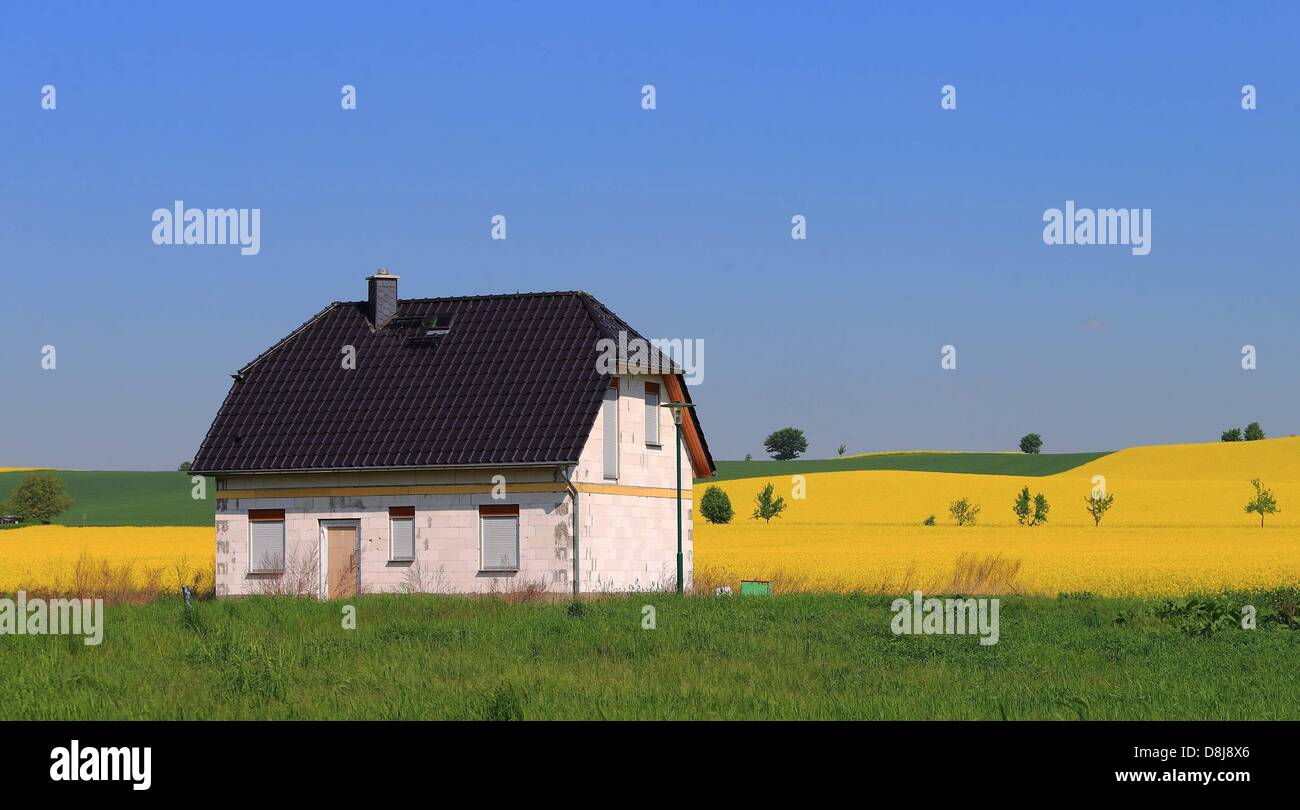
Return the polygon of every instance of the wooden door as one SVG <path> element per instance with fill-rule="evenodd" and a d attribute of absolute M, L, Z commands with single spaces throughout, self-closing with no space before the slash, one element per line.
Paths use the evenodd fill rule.
<path fill-rule="evenodd" d="M 350 526 L 327 526 L 327 581 L 329 598 L 344 598 L 354 595 L 357 589 L 357 528 Z"/>

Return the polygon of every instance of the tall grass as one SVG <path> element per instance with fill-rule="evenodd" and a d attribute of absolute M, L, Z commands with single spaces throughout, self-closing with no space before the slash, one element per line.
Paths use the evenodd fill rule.
<path fill-rule="evenodd" d="M 785 594 L 796 593 L 805 594 L 828 593 L 868 595 L 901 595 L 916 590 L 939 594 L 984 595 L 1015 595 L 1025 592 L 1018 581 L 1022 561 L 997 555 L 981 555 L 965 552 L 958 555 L 950 573 L 926 578 L 919 576 L 916 565 L 912 564 L 899 576 L 892 576 L 887 572 L 876 575 L 857 573 L 837 577 L 817 576 L 787 569 L 777 569 L 766 577 L 775 592 Z M 742 578 L 730 570 L 714 567 L 706 567 L 696 570 L 693 591 L 698 594 L 712 594 L 724 586 L 738 592 Z"/>
<path fill-rule="evenodd" d="M 1217 603 L 1259 607 L 1259 630 L 1248 631 L 1222 623 L 1193 625 L 1200 609 L 1074 594 L 1070 598 L 1002 597 L 1000 643 L 986 648 L 973 636 L 895 636 L 890 629 L 892 597 L 854 594 L 724 598 L 637 594 L 561 603 L 521 596 L 362 595 L 344 602 L 262 596 L 202 601 L 187 609 L 174 594 L 143 604 L 122 603 L 106 608 L 103 644 L 86 647 L 75 637 L 19 636 L 0 638 L 0 719 L 174 718 L 510 719 L 751 718 L 881 718 L 1300 719 L 1300 691 L 1282 674 L 1300 669 L 1300 630 L 1294 620 L 1295 592 L 1217 595 Z M 655 630 L 643 629 L 647 605 L 655 608 Z M 345 605 L 355 609 L 355 629 L 344 628 Z"/>
<path fill-rule="evenodd" d="M 177 594 L 182 585 L 189 586 L 197 598 L 211 598 L 215 592 L 215 563 L 192 565 L 183 555 L 170 566 L 138 566 L 134 559 L 117 562 L 93 557 L 84 551 L 69 567 L 57 567 L 38 580 L 21 582 L 12 591 L 24 591 L 30 596 L 49 598 L 78 598 L 103 599 L 106 604 L 144 604 L 164 594 Z"/>

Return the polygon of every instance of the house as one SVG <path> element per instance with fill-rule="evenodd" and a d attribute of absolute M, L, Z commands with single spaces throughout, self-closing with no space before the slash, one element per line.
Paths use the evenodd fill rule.
<path fill-rule="evenodd" d="M 333 599 L 360 591 L 502 592 L 525 588 L 579 592 L 675 588 L 677 545 L 677 450 L 670 401 L 691 401 L 681 369 L 652 349 L 655 364 L 599 362 L 599 346 L 637 344 L 645 339 L 587 292 L 556 292 L 427 299 L 398 299 L 398 276 L 381 271 L 369 277 L 367 300 L 332 303 L 233 375 L 234 381 L 190 468 L 216 479 L 216 585 L 218 594 L 307 593 Z M 681 459 L 684 582 L 689 586 L 693 565 L 690 479 L 714 475 L 715 467 L 693 408 L 683 417 Z"/>

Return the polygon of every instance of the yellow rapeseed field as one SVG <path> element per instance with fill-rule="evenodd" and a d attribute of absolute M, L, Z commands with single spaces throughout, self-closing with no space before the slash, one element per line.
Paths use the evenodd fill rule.
<path fill-rule="evenodd" d="M 699 579 L 786 579 L 802 587 L 898 591 L 912 587 L 939 588 L 951 580 L 959 555 L 996 556 L 1021 564 L 1014 588 L 1034 594 L 1085 591 L 1106 595 L 1169 595 L 1234 587 L 1267 587 L 1300 583 L 1300 437 L 1249 442 L 1139 447 L 1121 451 L 1064 473 L 1039 478 L 895 471 L 833 472 L 806 475 L 806 499 L 793 500 L 791 478 L 733 480 L 719 484 L 729 495 L 737 513 L 732 525 L 695 524 L 695 563 Z M 1045 495 L 1052 506 L 1046 526 L 1019 527 L 1010 506 L 1024 485 Z M 750 519 L 754 495 L 770 479 L 789 504 L 787 511 L 769 524 Z M 1258 476 L 1272 490 L 1282 512 L 1268 516 L 1262 529 L 1258 517 L 1242 510 L 1254 492 L 1248 481 Z M 1116 501 L 1097 528 L 1083 504 L 1098 474 Z M 964 496 L 982 507 L 976 526 L 957 527 L 947 512 L 949 503 Z M 937 526 L 921 525 L 933 513 Z"/>
<path fill-rule="evenodd" d="M 180 570 L 188 582 L 196 572 L 210 582 L 215 540 L 214 529 L 206 527 L 71 527 L 48 525 L 0 531 L 0 593 L 21 588 L 62 591 L 75 589 L 79 562 L 83 570 L 89 562 L 96 570 L 80 573 L 98 575 L 98 568 L 106 562 L 120 571 L 128 568 L 135 585 L 142 586 L 154 575 L 162 587 L 175 588 Z"/>

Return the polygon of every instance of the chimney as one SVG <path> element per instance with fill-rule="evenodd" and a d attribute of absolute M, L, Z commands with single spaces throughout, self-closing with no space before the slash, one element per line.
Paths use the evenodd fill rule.
<path fill-rule="evenodd" d="M 400 276 L 389 274 L 385 268 L 379 268 L 374 275 L 367 277 L 368 285 L 368 306 L 367 313 L 376 330 L 381 328 L 396 315 L 398 302 L 397 291 L 397 282 Z"/>

